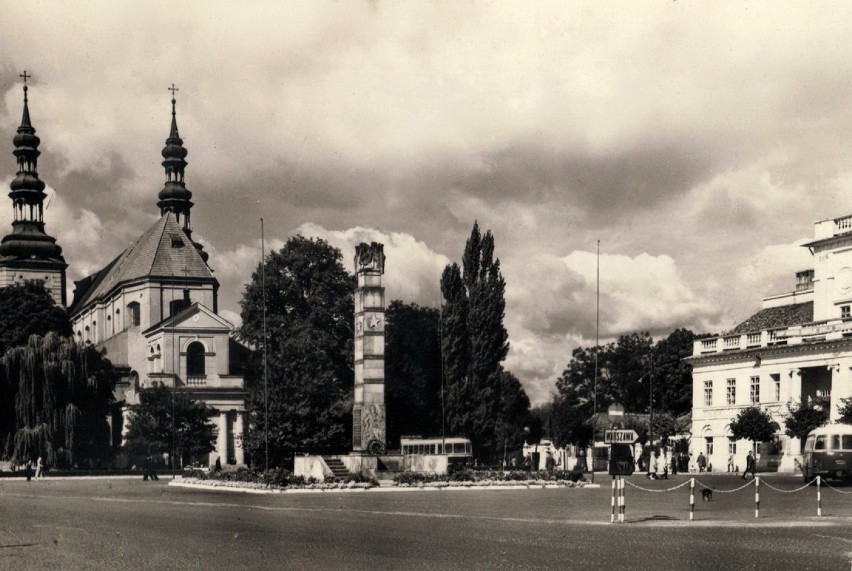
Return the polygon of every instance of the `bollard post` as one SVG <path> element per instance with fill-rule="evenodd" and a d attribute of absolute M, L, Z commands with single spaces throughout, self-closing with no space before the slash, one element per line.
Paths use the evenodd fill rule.
<path fill-rule="evenodd" d="M 694 495 L 695 479 L 694 477 L 690 479 L 690 499 L 689 497 L 690 505 L 690 509 L 689 520 L 692 521 L 694 520 L 694 506 L 695 508 Z"/>
<path fill-rule="evenodd" d="M 759 498 L 759 492 L 760 478 L 756 476 L 755 481 L 755 518 L 759 518 L 759 507 L 760 503 Z"/>
<path fill-rule="evenodd" d="M 616 476 L 612 476 L 611 497 L 611 520 L 610 518 L 611 524 L 615 522 L 616 498 Z"/>
<path fill-rule="evenodd" d="M 817 489 L 817 498 L 818 508 L 817 513 L 818 517 L 822 517 L 821 500 L 821 488 L 820 490 L 821 482 L 821 476 L 817 475 L 816 479 Z"/>
<path fill-rule="evenodd" d="M 625 495 L 625 483 L 623 477 L 619 476 L 620 495 L 621 501 L 621 507 L 619 516 L 619 520 L 622 524 L 624 521 L 626 508 Z"/>

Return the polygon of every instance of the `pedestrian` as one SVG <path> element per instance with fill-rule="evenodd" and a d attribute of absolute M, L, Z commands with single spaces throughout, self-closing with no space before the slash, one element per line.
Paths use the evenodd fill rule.
<path fill-rule="evenodd" d="M 28 458 L 25 464 L 25 473 L 27 482 L 30 482 L 32 477 L 32 463 L 31 459 Z"/>
<path fill-rule="evenodd" d="M 151 455 L 149 463 L 149 477 L 154 481 L 158 481 L 156 456 Z"/>
<path fill-rule="evenodd" d="M 545 463 L 545 466 L 548 473 L 552 473 L 554 469 L 555 465 L 555 460 L 552 455 L 550 451 L 548 451 Z"/>
<path fill-rule="evenodd" d="M 734 456 L 730 454 L 728 462 L 727 470 L 729 473 L 734 472 L 735 465 L 734 460 Z"/>
<path fill-rule="evenodd" d="M 40 455 L 37 460 L 35 476 L 35 480 L 39 480 L 43 478 L 43 471 L 44 467 L 42 458 Z"/>
<path fill-rule="evenodd" d="M 647 468 L 647 473 L 646 475 L 648 479 L 656 479 L 656 454 L 652 449 L 649 453 L 649 456 Z"/>
<path fill-rule="evenodd" d="M 741 479 L 746 479 L 746 475 L 751 472 L 753 478 L 756 478 L 756 464 L 754 458 L 751 451 L 749 451 L 746 460 L 746 467 Z"/>
<path fill-rule="evenodd" d="M 696 462 L 698 467 L 699 472 L 704 472 L 707 465 L 707 461 L 703 453 L 699 453 L 699 455 Z"/>

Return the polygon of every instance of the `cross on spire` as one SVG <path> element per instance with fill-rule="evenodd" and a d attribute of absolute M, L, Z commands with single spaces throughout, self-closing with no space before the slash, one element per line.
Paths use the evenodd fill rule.
<path fill-rule="evenodd" d="M 24 94 L 24 98 L 25 104 L 27 101 L 27 93 L 28 89 L 27 84 L 27 79 L 32 77 L 32 75 L 28 74 L 26 70 L 21 74 L 19 74 L 19 77 L 23 78 L 24 82 L 24 88 L 23 86 Z"/>
<path fill-rule="evenodd" d="M 176 102 L 175 97 L 175 93 L 180 90 L 173 84 L 168 88 L 167 89 L 172 92 L 172 96 L 173 114 L 174 112 L 174 107 Z"/>

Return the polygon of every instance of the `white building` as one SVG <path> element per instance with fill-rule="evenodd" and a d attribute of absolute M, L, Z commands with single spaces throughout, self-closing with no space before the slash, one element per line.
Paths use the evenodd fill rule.
<path fill-rule="evenodd" d="M 729 422 L 740 410 L 754 404 L 769 410 L 780 427 L 776 442 L 761 446 L 759 467 L 778 465 L 780 471 L 794 471 L 801 452 L 801 441 L 784 435 L 784 416 L 791 401 L 825 398 L 830 400 L 830 419 L 837 419 L 840 399 L 852 397 L 852 215 L 839 218 L 819 221 L 815 225 L 815 240 L 806 245 L 813 255 L 814 269 L 797 272 L 796 291 L 764 298 L 762 309 L 724 336 L 698 340 L 688 361 L 693 367 L 693 423 L 691 449 L 694 458 L 702 451 L 716 471 L 725 471 L 731 455 L 741 470 L 745 467 L 745 457 L 750 447 L 749 441 L 733 441 L 730 437 Z"/>
<path fill-rule="evenodd" d="M 158 383 L 171 387 L 211 406 L 216 411 L 210 420 L 217 428 L 217 448 L 207 459 L 212 466 L 218 458 L 224 464 L 245 462 L 241 441 L 247 425 L 245 403 L 246 393 L 241 373 L 248 351 L 231 338 L 233 326 L 217 314 L 219 285 L 208 263 L 208 255 L 192 238 L 190 215 L 192 193 L 185 187 L 184 176 L 186 150 L 178 133 L 173 98 L 171 131 L 162 152 L 166 178 L 164 188 L 158 193 L 160 217 L 139 239 L 99 271 L 75 283 L 74 299 L 69 309 L 73 330 L 80 343 L 90 342 L 105 350 L 107 358 L 123 372 L 115 397 L 123 411 L 113 419 L 113 436 L 116 444 L 126 430 L 130 405 L 138 403 L 138 390 Z"/>

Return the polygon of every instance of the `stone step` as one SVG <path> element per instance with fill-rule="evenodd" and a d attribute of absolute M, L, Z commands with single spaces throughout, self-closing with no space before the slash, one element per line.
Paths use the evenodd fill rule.
<path fill-rule="evenodd" d="M 332 472 L 333 475 L 337 478 L 344 478 L 349 477 L 350 473 L 346 467 L 340 459 L 329 457 L 323 457 L 326 464 Z"/>

